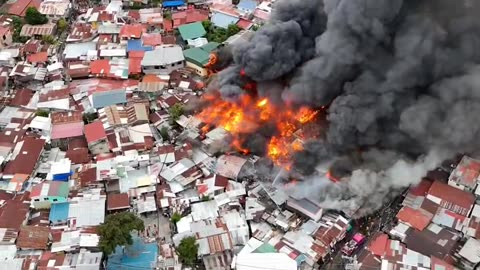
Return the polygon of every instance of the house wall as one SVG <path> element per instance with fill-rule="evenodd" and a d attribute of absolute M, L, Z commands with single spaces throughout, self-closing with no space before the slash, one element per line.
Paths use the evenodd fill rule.
<path fill-rule="evenodd" d="M 186 67 L 192 68 L 195 72 L 196 74 L 200 76 L 205 77 L 208 75 L 208 72 L 206 68 L 202 67 L 199 66 L 191 62 L 187 61 L 186 63 Z"/>
<path fill-rule="evenodd" d="M 109 145 L 106 139 L 103 139 L 96 142 L 91 143 L 88 145 L 89 149 L 93 155 L 101 154 L 110 152 Z"/>
<path fill-rule="evenodd" d="M 12 44 L 13 42 L 12 32 L 11 31 L 7 31 L 7 32 L 4 36 L 0 37 L 1 41 L 0 44 L 0 48 L 3 48 L 8 46 Z"/>
<path fill-rule="evenodd" d="M 64 197 L 54 196 L 38 196 L 40 197 L 36 197 L 32 198 L 32 206 L 36 209 L 46 209 L 50 208 L 52 203 L 68 202 L 66 201 L 68 200 Z"/>
<path fill-rule="evenodd" d="M 152 74 L 167 75 L 174 71 L 184 67 L 185 65 L 185 61 L 182 61 L 171 64 L 170 64 L 163 66 L 157 65 L 159 66 L 142 66 L 142 69 L 145 74 Z"/>

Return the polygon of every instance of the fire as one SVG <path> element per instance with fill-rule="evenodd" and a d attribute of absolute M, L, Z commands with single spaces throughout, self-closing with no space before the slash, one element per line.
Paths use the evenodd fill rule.
<path fill-rule="evenodd" d="M 245 139 L 247 133 L 254 133 L 261 127 L 267 124 L 271 125 L 273 123 L 276 128 L 276 134 L 269 139 L 266 148 L 266 152 L 268 156 L 274 163 L 287 169 L 291 168 L 290 167 L 292 153 L 303 150 L 302 140 L 298 139 L 296 133 L 304 125 L 315 120 L 319 112 L 311 108 L 303 107 L 296 110 L 284 105 L 278 106 L 270 102 L 266 97 L 258 100 L 248 95 L 244 95 L 236 102 L 230 102 L 222 100 L 220 96 L 212 96 L 210 93 L 203 98 L 209 102 L 209 106 L 202 110 L 197 116 L 202 122 L 206 123 L 208 127 L 217 126 L 222 127 L 231 134 L 233 139 L 231 145 L 236 150 L 244 154 L 250 153 L 250 150 L 244 147 Z M 203 134 L 207 129 L 200 130 Z"/>

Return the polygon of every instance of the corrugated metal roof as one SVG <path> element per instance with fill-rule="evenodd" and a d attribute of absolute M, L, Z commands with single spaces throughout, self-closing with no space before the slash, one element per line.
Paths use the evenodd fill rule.
<path fill-rule="evenodd" d="M 238 19 L 240 18 L 221 13 L 216 13 L 212 16 L 211 20 L 213 24 L 214 25 L 218 27 L 224 28 L 226 29 L 231 24 L 235 24 L 240 20 Z"/>
<path fill-rule="evenodd" d="M 127 102 L 126 97 L 126 91 L 122 89 L 123 90 L 116 90 L 108 91 L 93 93 L 92 97 L 93 103 L 93 107 L 96 108 L 102 108 L 108 106 Z"/>
<path fill-rule="evenodd" d="M 194 22 L 196 23 L 191 23 L 182 25 L 178 27 L 180 34 L 184 40 L 193 39 L 201 37 L 207 34 L 201 22 Z"/>
<path fill-rule="evenodd" d="M 49 215 L 49 221 L 53 222 L 53 223 L 61 221 L 66 221 L 68 218 L 69 204 L 68 202 L 64 202 L 62 203 L 58 203 L 52 204 L 51 209 Z"/>

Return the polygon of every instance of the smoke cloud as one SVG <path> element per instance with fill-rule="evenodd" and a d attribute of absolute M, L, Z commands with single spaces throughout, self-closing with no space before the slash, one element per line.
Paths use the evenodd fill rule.
<path fill-rule="evenodd" d="M 295 155 L 293 169 L 308 176 L 305 184 L 295 186 L 290 192 L 297 197 L 307 197 L 326 208 L 342 210 L 346 212 L 358 210 L 361 216 L 379 208 L 391 192 L 419 182 L 422 177 L 445 158 L 461 152 L 478 152 L 479 146 L 480 125 L 476 119 L 480 112 L 480 38 L 480 21 L 477 17 L 480 5 L 477 1 L 417 0 L 278 0 L 274 6 L 271 20 L 256 33 L 251 40 L 232 48 L 233 65 L 219 73 L 218 88 L 223 97 L 232 100 L 245 93 L 245 79 L 240 74 L 243 69 L 246 78 L 255 82 L 259 87 L 259 95 L 273 98 L 279 102 L 316 107 L 328 106 L 327 115 L 328 125 L 324 137 L 308 142 L 302 151 Z M 315 167 L 323 161 L 342 158 L 358 151 L 362 153 L 357 161 L 349 163 L 342 170 L 352 171 L 350 181 L 334 184 L 316 175 Z"/>

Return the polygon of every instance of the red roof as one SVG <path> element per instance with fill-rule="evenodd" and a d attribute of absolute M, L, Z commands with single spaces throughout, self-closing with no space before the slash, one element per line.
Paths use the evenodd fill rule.
<path fill-rule="evenodd" d="M 25 226 L 21 228 L 16 244 L 18 248 L 27 249 L 41 249 L 46 250 L 48 242 L 50 233 L 50 227 L 32 226 Z"/>
<path fill-rule="evenodd" d="M 112 194 L 108 195 L 107 202 L 107 210 L 113 210 L 126 209 L 130 208 L 130 206 L 129 197 L 127 193 L 122 193 L 120 194 Z"/>
<path fill-rule="evenodd" d="M 110 61 L 107 59 L 103 59 L 99 60 L 96 60 L 91 62 L 90 65 L 90 73 L 93 74 L 108 74 L 110 71 Z"/>
<path fill-rule="evenodd" d="M 128 16 L 134 19 L 139 20 L 140 20 L 141 16 L 140 18 L 140 14 L 138 10 L 131 10 L 128 12 Z"/>
<path fill-rule="evenodd" d="M 8 200 L 2 208 L 0 208 L 0 228 L 9 228 L 19 230 L 21 226 L 26 219 L 29 211 L 29 205 L 25 204 L 21 201 Z"/>
<path fill-rule="evenodd" d="M 431 269 L 434 270 L 453 270 L 455 269 L 454 266 L 449 263 L 434 256 L 431 256 Z"/>
<path fill-rule="evenodd" d="M 21 149 L 15 159 L 9 162 L 6 166 L 4 170 L 4 174 L 11 175 L 18 173 L 26 174 L 31 175 L 33 171 L 45 144 L 45 140 L 29 137 L 25 137 Z"/>
<path fill-rule="evenodd" d="M 427 195 L 433 196 L 440 199 L 442 201 L 439 203 L 437 202 L 439 205 L 458 214 L 466 216 L 472 207 L 475 201 L 475 197 L 472 193 L 461 190 L 438 181 L 435 181 L 430 188 Z"/>
<path fill-rule="evenodd" d="M 98 141 L 102 139 L 106 139 L 107 136 L 103 125 L 101 121 L 97 121 L 90 124 L 86 125 L 85 126 L 85 136 L 87 140 L 88 143 L 92 143 Z"/>
<path fill-rule="evenodd" d="M 142 58 L 134 57 L 130 57 L 129 60 L 129 74 L 140 74 L 142 70 L 141 71 L 141 66 Z"/>
<path fill-rule="evenodd" d="M 431 181 L 427 179 L 422 179 L 422 180 L 418 185 L 410 187 L 409 192 L 410 193 L 413 195 L 418 196 L 426 196 L 426 195 L 432 184 L 432 181 Z"/>
<path fill-rule="evenodd" d="M 128 24 L 123 26 L 122 27 L 119 34 L 119 36 L 122 38 L 140 38 L 142 35 L 142 33 L 146 32 L 146 28 L 144 25 L 140 24 L 134 24 L 132 25 Z"/>
<path fill-rule="evenodd" d="M 37 63 L 46 62 L 48 59 L 48 53 L 46 52 L 37 52 L 39 53 L 32 54 L 27 56 L 27 61 L 31 63 Z"/>
<path fill-rule="evenodd" d="M 18 106 L 18 107 L 22 106 L 26 106 L 29 102 L 33 96 L 33 92 L 29 89 L 28 89 L 22 88 L 24 89 L 19 89 L 15 91 L 15 95 L 11 102 L 10 103 L 11 106 Z"/>
<path fill-rule="evenodd" d="M 11 5 L 8 11 L 9 14 L 20 16 L 22 17 L 25 16 L 27 8 L 30 7 L 34 7 L 38 9 L 40 6 L 41 1 L 37 0 L 18 0 L 12 4 Z"/>
<path fill-rule="evenodd" d="M 250 21 L 242 18 L 235 24 L 238 26 L 243 29 L 249 29 L 252 25 L 253 23 Z"/>
<path fill-rule="evenodd" d="M 77 149 L 70 149 L 66 151 L 66 158 L 70 159 L 71 160 L 73 164 L 85 164 L 90 162 L 90 157 L 88 153 L 88 149 L 86 148 L 79 148 Z"/>
<path fill-rule="evenodd" d="M 370 243 L 368 247 L 368 248 L 371 252 L 372 253 L 377 256 L 383 256 L 386 252 L 386 247 L 388 240 L 389 240 L 387 235 L 383 233 L 378 233 L 371 239 L 373 239 Z"/>
<path fill-rule="evenodd" d="M 401 221 L 407 224 L 420 231 L 424 230 L 429 224 L 433 218 L 434 215 L 425 210 L 421 209 L 415 209 L 405 206 L 398 212 L 398 213 L 396 217 Z"/>
<path fill-rule="evenodd" d="M 175 27 L 181 26 L 181 25 L 195 22 L 199 22 L 204 21 L 209 19 L 209 11 L 205 10 L 197 9 L 187 9 L 189 10 L 181 11 L 172 14 L 172 18 L 174 22 Z"/>
<path fill-rule="evenodd" d="M 145 34 L 142 36 L 143 46 L 154 46 L 161 45 L 162 43 L 162 38 L 161 34 L 158 34 L 153 33 L 149 34 Z"/>
<path fill-rule="evenodd" d="M 114 15 L 105 11 L 101 11 L 103 12 L 100 12 L 97 20 L 98 21 L 100 22 L 113 21 L 114 17 Z"/>
<path fill-rule="evenodd" d="M 173 22 L 172 20 L 164 19 L 163 22 L 163 30 L 167 32 L 169 32 L 173 30 Z"/>

